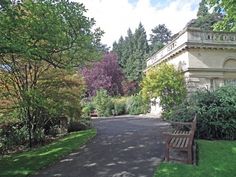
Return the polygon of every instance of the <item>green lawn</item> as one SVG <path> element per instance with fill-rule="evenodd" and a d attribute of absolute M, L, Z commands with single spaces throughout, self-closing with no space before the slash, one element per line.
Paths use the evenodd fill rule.
<path fill-rule="evenodd" d="M 166 163 L 162 163 L 155 173 L 155 177 L 236 177 L 236 141 L 212 141 L 198 140 L 199 154 L 199 161 L 198 166 L 186 165 L 182 164 Z"/>
<path fill-rule="evenodd" d="M 72 133 L 69 135 L 51 144 L 41 147 L 37 149 L 21 153 L 11 155 L 7 157 L 4 157 L 0 159 L 0 176 L 3 177 L 5 176 L 10 177 L 19 177 L 28 176 L 29 174 L 33 174 L 38 171 L 38 170 L 51 164 L 59 159 L 64 156 L 77 149 L 82 145 L 86 143 L 88 140 L 96 135 L 96 132 L 93 128 L 92 130 L 88 130 L 79 132 Z"/>

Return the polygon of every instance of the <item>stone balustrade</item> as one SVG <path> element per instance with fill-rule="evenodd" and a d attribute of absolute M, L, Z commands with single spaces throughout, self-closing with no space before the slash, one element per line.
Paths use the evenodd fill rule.
<path fill-rule="evenodd" d="M 202 47 L 202 46 L 209 47 L 220 47 L 224 48 L 233 46 L 235 49 L 236 43 L 236 33 L 218 32 L 209 32 L 201 31 L 200 29 L 196 28 L 185 28 L 185 29 L 181 31 L 175 39 L 174 39 L 162 49 L 149 58 L 148 57 L 147 64 L 147 68 L 157 63 L 158 63 L 166 58 L 171 55 L 178 52 L 180 50 L 189 46 Z"/>

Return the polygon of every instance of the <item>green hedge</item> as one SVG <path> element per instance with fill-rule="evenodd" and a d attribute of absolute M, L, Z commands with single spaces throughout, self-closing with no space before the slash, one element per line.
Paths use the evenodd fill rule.
<path fill-rule="evenodd" d="M 195 93 L 183 103 L 174 109 L 169 116 L 170 119 L 174 121 L 188 121 L 192 118 L 195 113 L 197 114 L 197 135 L 199 138 L 210 139 L 236 139 L 236 86 L 224 86 L 214 91 L 200 90 Z"/>

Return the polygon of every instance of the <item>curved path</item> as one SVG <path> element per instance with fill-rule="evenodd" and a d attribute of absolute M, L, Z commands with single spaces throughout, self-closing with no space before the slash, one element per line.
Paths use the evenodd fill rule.
<path fill-rule="evenodd" d="M 41 171 L 37 176 L 38 177 L 60 176 L 61 177 L 152 177 L 156 167 L 163 157 L 164 153 L 163 152 L 164 150 L 162 132 L 167 129 L 167 124 L 158 119 L 133 117 L 123 117 L 119 118 L 98 119 L 94 120 L 94 124 L 98 131 L 97 136 L 89 143 L 77 152 L 71 154 L 57 163 L 50 167 Z"/>

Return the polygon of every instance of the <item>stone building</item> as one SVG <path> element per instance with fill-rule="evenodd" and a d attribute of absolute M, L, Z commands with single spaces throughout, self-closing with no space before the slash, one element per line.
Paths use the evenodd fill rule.
<path fill-rule="evenodd" d="M 154 67 L 163 62 L 167 62 L 173 64 L 178 68 L 180 68 L 183 70 L 187 85 L 188 92 L 192 92 L 198 88 L 214 89 L 228 83 L 236 84 L 236 33 L 218 32 L 206 31 L 202 31 L 197 28 L 186 28 L 177 34 L 179 35 L 175 38 L 161 50 L 156 53 L 147 60 L 147 67 L 145 71 L 147 71 L 151 68 Z M 152 105 L 151 109 L 151 113 L 156 114 L 162 109 L 157 105 Z"/>

